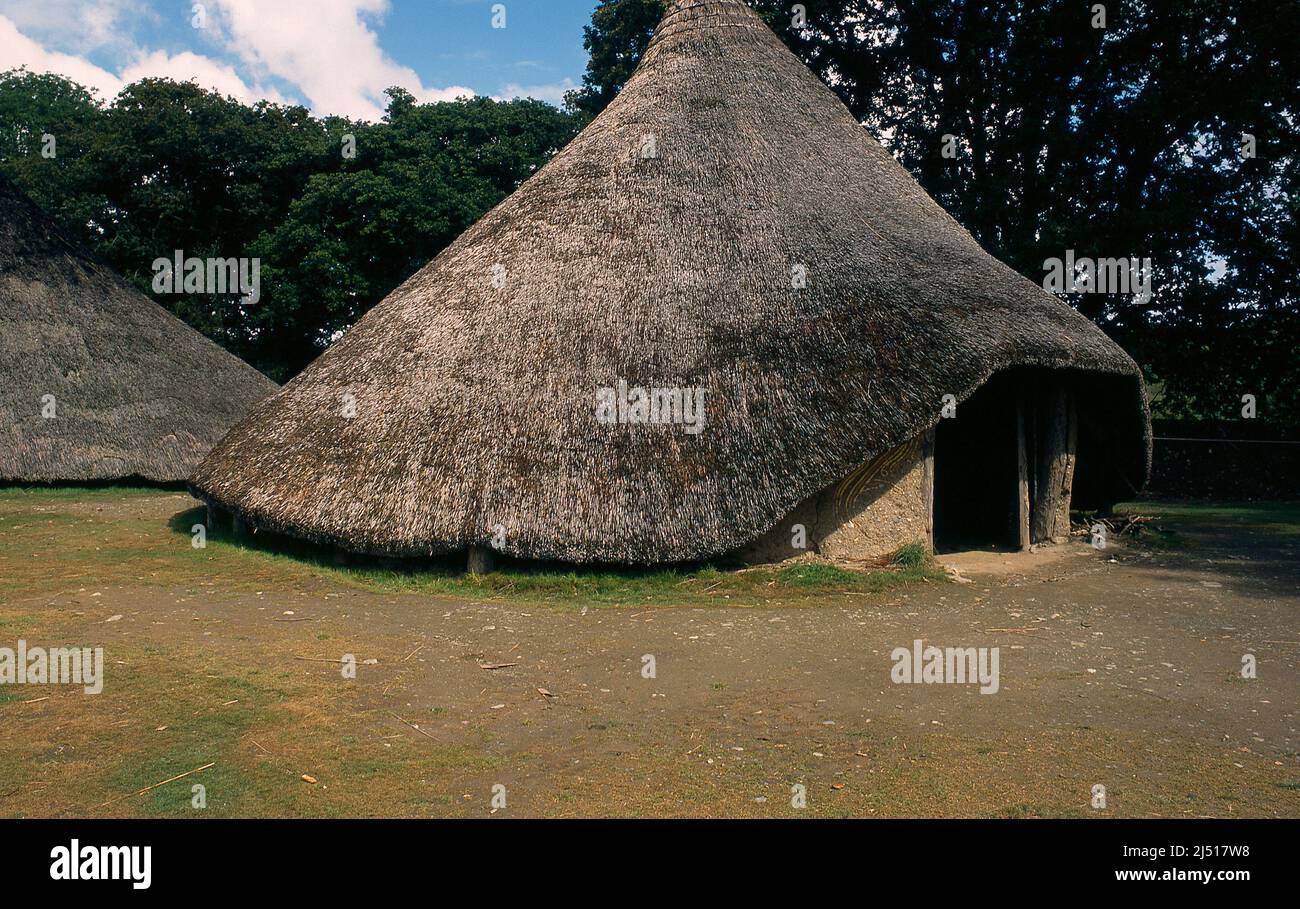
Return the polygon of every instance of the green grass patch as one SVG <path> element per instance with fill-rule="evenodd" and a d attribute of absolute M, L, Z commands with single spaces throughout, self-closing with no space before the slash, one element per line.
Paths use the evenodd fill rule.
<path fill-rule="evenodd" d="M 330 551 L 304 542 L 273 535 L 236 536 L 220 526 L 208 532 L 203 558 L 236 556 L 303 568 L 337 583 L 377 592 L 395 592 L 459 598 L 506 598 L 539 601 L 566 607 L 607 607 L 633 605 L 699 605 L 703 603 L 746 605 L 776 598 L 785 601 L 844 591 L 879 592 L 907 582 L 945 578 L 922 543 L 902 548 L 891 567 L 868 573 L 815 562 L 803 562 L 779 567 L 731 569 L 711 564 L 647 568 L 616 566 L 577 566 L 502 560 L 497 570 L 477 576 L 465 573 L 459 559 L 430 560 L 392 567 L 390 562 L 349 557 L 348 564 L 339 565 Z M 193 525 L 204 522 L 204 509 L 196 508 L 178 514 L 170 521 L 173 532 L 190 536 Z"/>
<path fill-rule="evenodd" d="M 928 550 L 923 549 L 920 557 L 908 555 L 902 563 L 896 558 L 892 568 L 869 571 L 854 571 L 821 563 L 801 563 L 780 568 L 774 571 L 760 570 L 755 573 L 772 575 L 777 585 L 792 589 L 823 592 L 833 591 L 883 592 L 905 583 L 920 581 L 944 581 L 948 577 L 935 563 Z"/>
<path fill-rule="evenodd" d="M 427 794 L 418 782 L 489 770 L 498 760 L 466 747 L 415 739 L 409 750 L 379 752 L 373 742 L 327 727 L 297 725 L 293 712 L 282 708 L 294 699 L 290 692 L 246 678 L 199 674 L 186 681 L 144 667 L 117 681 L 138 690 L 151 687 L 166 688 L 169 697 L 156 699 L 164 708 L 150 714 L 143 736 L 130 741 L 133 746 L 104 777 L 104 788 L 111 793 L 108 804 L 95 806 L 108 813 L 152 818 L 333 817 L 365 815 L 368 806 L 379 813 L 420 814 L 427 810 Z M 253 742 L 259 738 L 289 746 L 293 754 L 267 753 Z M 317 777 L 316 786 L 301 779 L 304 772 Z"/>
<path fill-rule="evenodd" d="M 356 710 L 355 691 L 340 680 L 322 686 L 271 667 L 231 671 L 228 662 L 205 662 L 203 649 L 147 647 L 120 649 L 101 696 L 63 698 L 57 704 L 27 710 L 15 704 L 0 705 L 0 717 L 10 733 L 0 751 L 0 803 L 6 816 L 39 816 L 47 811 L 45 803 L 30 797 L 33 787 L 61 793 L 59 804 L 74 815 L 161 818 L 423 816 L 430 814 L 433 795 L 460 794 L 465 778 L 477 779 L 501 761 L 487 752 L 487 741 L 437 742 L 414 733 L 381 711 Z M 57 726 L 41 713 L 57 708 Z M 318 778 L 318 786 L 302 780 L 303 773 Z M 0 696 L 23 695 L 0 687 Z"/>
<path fill-rule="evenodd" d="M 648 571 L 599 569 L 562 571 L 509 567 L 480 576 L 445 570 L 411 571 L 335 569 L 331 572 L 347 583 L 377 592 L 404 592 L 461 598 L 487 598 L 500 597 L 548 602 L 563 606 L 606 607 L 629 605 L 694 605 L 732 601 L 745 604 L 775 597 L 786 599 L 848 591 L 880 592 L 907 582 L 944 579 L 946 575 L 928 563 L 922 566 L 861 572 L 820 563 L 804 563 L 780 567 L 728 570 L 710 566 L 694 569 Z"/>
<path fill-rule="evenodd" d="M 229 817 L 258 812 L 262 801 L 278 802 L 274 790 L 283 786 L 244 766 L 240 742 L 254 722 L 258 711 L 274 701 L 272 692 L 239 679 L 204 679 L 204 693 L 212 705 L 197 712 L 189 708 L 159 721 L 168 728 L 151 736 L 162 745 L 126 760 L 107 780 L 111 789 L 126 797 L 113 804 L 135 814 L 151 817 Z M 138 795 L 128 795 L 215 761 L 214 767 Z M 195 784 L 206 789 L 206 808 L 198 809 L 193 804 Z M 192 709 L 193 702 L 184 705 Z"/>
<path fill-rule="evenodd" d="M 1141 524 L 1126 536 L 1142 547 L 1154 549 L 1184 549 L 1189 548 L 1193 545 L 1188 539 L 1176 531 L 1159 525 Z"/>
<path fill-rule="evenodd" d="M 783 585 L 794 588 L 811 588 L 822 589 L 830 587 L 849 587 L 855 585 L 859 574 L 836 566 L 820 563 L 800 563 L 779 568 L 775 572 L 776 580 Z"/>
<path fill-rule="evenodd" d="M 1225 527 L 1253 527 L 1286 534 L 1300 535 L 1300 501 L 1241 502 L 1178 501 L 1151 500 L 1121 503 L 1114 507 L 1115 513 L 1125 515 L 1151 515 L 1172 523 L 1183 523 Z"/>
<path fill-rule="evenodd" d="M 37 485 L 0 486 L 0 504 L 19 504 L 104 498 L 119 498 L 128 496 L 173 494 L 181 490 L 179 486 L 116 485 L 78 485 L 41 486 Z"/>
<path fill-rule="evenodd" d="M 914 542 L 905 545 L 895 552 L 892 559 L 892 564 L 899 567 L 911 569 L 918 568 L 928 565 L 932 560 L 932 554 L 926 544 L 919 542 Z"/>
<path fill-rule="evenodd" d="M 733 568 L 713 563 L 640 568 L 608 565 L 579 566 L 500 559 L 496 571 L 481 575 L 466 575 L 463 556 L 427 560 L 337 559 L 333 550 L 293 538 L 264 533 L 236 537 L 227 526 L 208 529 L 204 548 L 193 548 L 194 526 L 206 524 L 204 507 L 182 508 L 165 521 L 152 518 L 153 507 L 129 506 L 130 499 L 171 495 L 167 489 L 129 486 L 84 488 L 75 487 L 10 487 L 0 490 L 0 594 L 31 595 L 49 592 L 48 565 L 52 559 L 68 567 L 67 586 L 78 588 L 119 583 L 182 586 L 220 578 L 228 589 L 264 589 L 318 582 L 369 591 L 462 599 L 508 598 L 574 608 L 655 605 L 793 605 L 841 592 L 885 591 L 901 583 L 942 579 L 923 545 L 903 546 L 889 567 L 865 572 L 812 562 L 768 568 Z"/>

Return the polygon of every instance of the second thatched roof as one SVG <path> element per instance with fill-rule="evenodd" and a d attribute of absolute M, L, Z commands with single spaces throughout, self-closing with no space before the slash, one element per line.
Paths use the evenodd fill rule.
<path fill-rule="evenodd" d="M 529 558 L 646 563 L 696 559 L 728 551 L 767 530 L 794 504 L 938 422 L 944 395 L 965 399 L 995 371 L 1021 365 L 1097 374 L 1097 406 L 1114 431 L 1112 489 L 1126 493 L 1146 479 L 1149 429 L 1139 371 L 1131 359 L 1088 320 L 990 256 L 862 129 L 842 104 L 740 0 L 677 0 L 619 98 L 550 163 L 360 321 L 345 337 L 223 439 L 191 479 L 196 493 L 262 527 L 369 554 L 425 555 L 481 544 Z M 609 423 L 599 417 L 597 403 L 623 380 L 627 387 L 703 389 L 704 423 L 698 434 L 676 424 Z"/>
<path fill-rule="evenodd" d="M 47 483 L 137 478 L 153 482 L 177 482 L 185 479 L 215 442 L 277 385 L 145 297 L 68 236 L 10 181 L 0 176 L 0 483 Z"/>

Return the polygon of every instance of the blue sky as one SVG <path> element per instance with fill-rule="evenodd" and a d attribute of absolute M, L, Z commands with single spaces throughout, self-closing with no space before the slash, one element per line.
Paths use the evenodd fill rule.
<path fill-rule="evenodd" d="M 580 81 L 587 62 L 581 35 L 598 0 L 201 0 L 0 0 L 0 71 L 26 65 L 30 70 L 58 72 L 95 89 L 103 99 L 111 98 L 125 84 L 148 75 L 190 79 L 248 102 L 262 98 L 305 104 L 318 114 L 338 114 L 374 119 L 382 113 L 383 89 L 398 83 L 423 100 L 442 100 L 469 93 L 501 97 L 529 96 L 555 102 Z M 494 28 L 494 5 L 505 8 L 505 28 Z"/>

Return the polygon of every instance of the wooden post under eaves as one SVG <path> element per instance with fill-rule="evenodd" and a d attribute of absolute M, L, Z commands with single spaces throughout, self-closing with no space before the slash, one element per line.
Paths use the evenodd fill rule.
<path fill-rule="evenodd" d="M 1026 404 L 1025 397 L 1022 393 L 1016 401 L 1017 479 L 1016 501 L 1017 505 L 1018 544 L 1020 551 L 1028 551 L 1031 546 L 1030 515 L 1029 470 L 1025 422 L 1026 414 Z"/>
<path fill-rule="evenodd" d="M 932 428 L 925 433 L 922 442 L 922 487 L 923 509 L 927 545 L 933 553 L 935 548 L 934 533 L 934 513 L 935 449 L 936 430 Z"/>
<path fill-rule="evenodd" d="M 467 572 L 472 575 L 478 575 L 490 572 L 493 567 L 493 553 L 489 548 L 482 546 L 469 546 L 467 562 Z"/>
<path fill-rule="evenodd" d="M 1064 387 L 1058 386 L 1048 392 L 1045 398 L 1032 525 L 1031 533 L 1035 543 L 1061 543 L 1068 541 L 1070 529 L 1069 513 L 1076 456 L 1077 425 L 1073 399 Z"/>

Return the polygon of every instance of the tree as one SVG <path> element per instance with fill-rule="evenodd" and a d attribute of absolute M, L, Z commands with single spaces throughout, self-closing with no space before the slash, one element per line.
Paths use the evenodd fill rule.
<path fill-rule="evenodd" d="M 379 301 L 430 260 L 519 185 L 573 137 L 575 120 L 549 105 L 529 100 L 499 102 L 484 98 L 417 106 L 406 92 L 392 90 L 384 123 L 354 128 L 356 157 L 312 176 L 283 218 L 263 234 L 257 245 L 271 304 L 255 313 L 258 349 L 283 361 L 288 371 L 296 372 Z"/>
<path fill-rule="evenodd" d="M 19 69 L 0 74 L 0 163 L 5 173 L 75 235 L 93 245 L 100 238 L 86 226 L 103 213 L 104 200 L 93 191 L 95 160 L 90 152 L 98 143 L 97 134 L 103 119 L 103 107 L 88 89 L 61 77 Z"/>
<path fill-rule="evenodd" d="M 589 120 L 603 110 L 622 88 L 635 69 L 655 28 L 667 9 L 667 0 L 603 0 L 594 11 L 591 24 L 584 28 L 584 47 L 591 56 L 582 87 L 566 94 L 566 107 Z"/>
<path fill-rule="evenodd" d="M 374 305 L 520 184 L 573 137 L 578 119 L 541 102 L 473 100 L 421 105 L 402 89 L 392 89 L 386 117 L 380 124 L 314 117 L 302 107 L 259 103 L 251 107 L 190 84 L 150 78 L 128 86 L 108 105 L 63 77 L 17 71 L 0 76 L 0 168 L 128 280 L 201 331 L 280 381 L 289 379 Z M 153 263 L 160 258 L 171 260 L 179 249 L 186 257 L 260 260 L 261 300 L 245 306 L 238 293 L 155 294 Z M 40 137 L 48 132 L 57 138 L 57 157 L 42 157 Z"/>
<path fill-rule="evenodd" d="M 106 110 L 94 150 L 97 190 L 112 203 L 98 225 L 102 234 L 96 249 L 141 289 L 152 293 L 153 263 L 182 251 L 187 258 L 253 258 L 253 245 L 269 224 L 277 223 L 314 174 L 337 164 L 330 152 L 328 127 L 301 107 L 262 103 L 251 107 L 188 83 L 148 78 L 126 87 Z M 158 300 L 195 327 L 242 356 L 256 358 L 252 335 L 257 320 L 256 307 L 243 306 L 237 293 L 160 296 Z M 276 373 L 272 360 L 260 360 L 257 365 Z M 268 293 L 258 306 L 275 306 Z"/>

